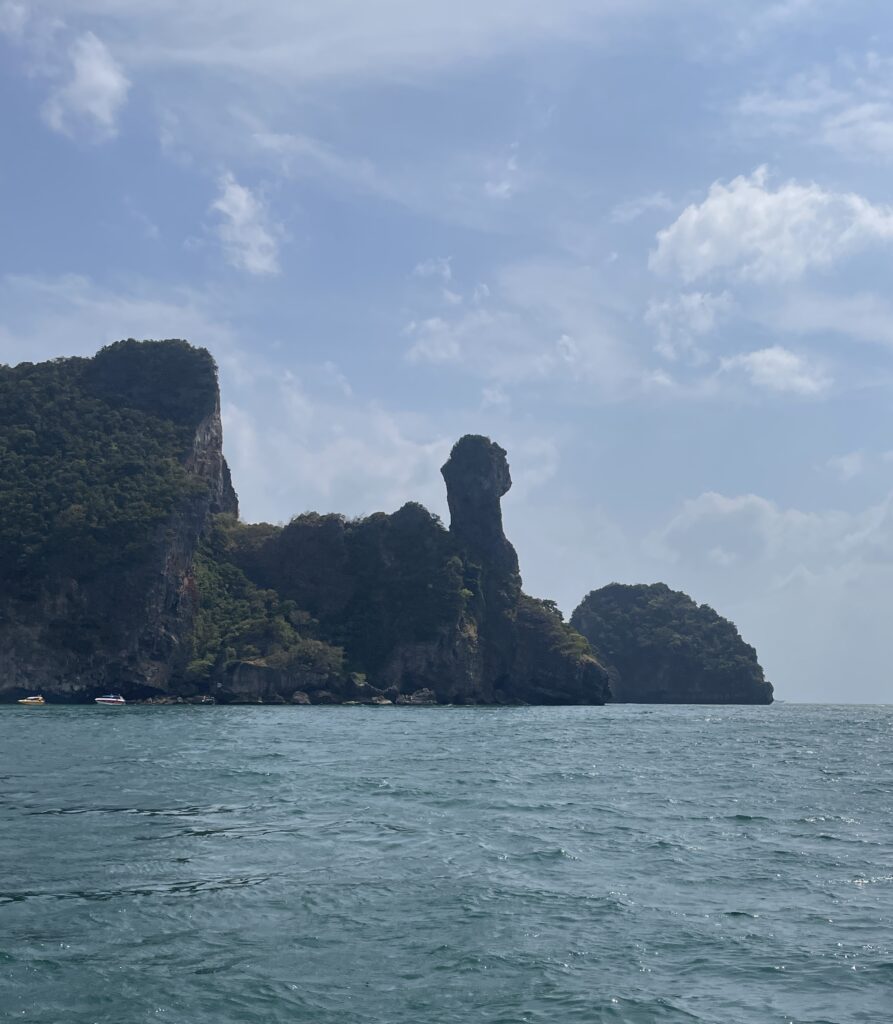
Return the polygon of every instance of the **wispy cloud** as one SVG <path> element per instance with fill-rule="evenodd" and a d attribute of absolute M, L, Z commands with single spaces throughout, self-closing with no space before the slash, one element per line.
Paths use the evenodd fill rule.
<path fill-rule="evenodd" d="M 758 136 L 767 132 L 799 138 L 811 144 L 830 148 L 852 160 L 862 162 L 880 158 L 893 160 L 893 104 L 889 84 L 893 60 L 871 51 L 855 59 L 846 57 L 832 64 L 797 72 L 785 79 L 746 93 L 734 108 L 742 126 Z"/>
<path fill-rule="evenodd" d="M 20 40 L 24 32 L 28 17 L 28 9 L 24 4 L 10 0 L 4 0 L 0 5 L 0 33 L 9 37 L 14 40 Z"/>
<path fill-rule="evenodd" d="M 100 139 L 110 138 L 116 134 L 118 116 L 126 101 L 130 84 L 121 67 L 101 40 L 90 31 L 75 38 L 69 49 L 70 72 L 67 81 L 50 95 L 43 108 L 43 116 L 52 129 L 67 135 Z"/>
<path fill-rule="evenodd" d="M 856 478 L 864 473 L 866 468 L 866 460 L 865 453 L 861 451 L 857 451 L 838 456 L 828 459 L 827 466 L 841 481 L 846 482 Z"/>
<path fill-rule="evenodd" d="M 219 194 L 211 205 L 211 210 L 221 216 L 216 231 L 221 242 L 228 262 L 233 266 L 254 275 L 276 274 L 280 270 L 278 257 L 279 247 L 278 238 L 282 232 L 281 226 L 271 222 L 264 203 L 248 188 L 239 184 L 231 173 L 226 173 L 219 180 Z"/>
<path fill-rule="evenodd" d="M 658 338 L 656 350 L 666 358 L 673 360 L 685 354 L 700 362 L 703 356 L 698 347 L 699 342 L 711 334 L 722 320 L 728 316 L 733 306 L 733 302 L 728 292 L 713 294 L 696 291 L 683 291 L 669 297 L 651 300 L 645 313 L 645 322 L 656 330 Z"/>
<path fill-rule="evenodd" d="M 658 191 L 624 201 L 614 206 L 610 213 L 610 218 L 613 222 L 622 224 L 631 222 L 652 211 L 665 211 L 672 210 L 674 203 L 662 192 Z"/>
<path fill-rule="evenodd" d="M 833 382 L 831 377 L 821 365 L 778 345 L 723 359 L 720 364 L 722 372 L 742 370 L 754 386 L 771 392 L 795 394 L 805 396 L 817 396 L 826 391 Z"/>

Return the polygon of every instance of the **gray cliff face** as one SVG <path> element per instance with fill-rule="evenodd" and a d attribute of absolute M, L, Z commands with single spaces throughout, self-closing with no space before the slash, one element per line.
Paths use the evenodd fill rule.
<path fill-rule="evenodd" d="M 447 498 L 450 511 L 450 531 L 458 543 L 472 558 L 501 569 L 506 575 L 518 574 L 518 560 L 514 549 L 504 535 L 500 500 L 510 490 L 512 483 L 506 451 L 486 437 L 478 435 L 466 435 L 455 444 L 448 460 L 441 469 L 447 490 Z"/>
<path fill-rule="evenodd" d="M 114 670 L 125 680 L 119 686 L 165 692 L 177 685 L 190 656 L 191 635 L 196 611 L 196 589 L 192 568 L 196 548 L 212 514 L 222 513 L 238 515 L 238 500 L 232 485 L 230 471 L 222 452 L 222 428 L 218 401 L 213 411 L 197 426 L 192 447 L 185 464 L 189 473 L 203 485 L 184 507 L 172 513 L 168 523 L 158 533 L 155 564 L 151 566 L 142 609 L 143 627 L 126 638 L 128 642 Z"/>
<path fill-rule="evenodd" d="M 196 592 L 191 570 L 194 552 L 211 514 L 221 511 L 237 513 L 237 500 L 223 454 L 219 405 L 196 426 L 193 442 L 184 463 L 194 487 L 157 530 L 146 556 L 123 572 L 109 572 L 86 581 L 70 578 L 47 578 L 31 600 L 0 598 L 0 699 L 13 699 L 36 691 L 56 700 L 83 700 L 112 689 L 132 698 L 163 694 L 177 687 L 189 650 L 196 605 Z M 79 645 L 77 636 L 65 643 L 59 642 L 59 631 L 68 622 L 95 624 L 90 642 Z"/>

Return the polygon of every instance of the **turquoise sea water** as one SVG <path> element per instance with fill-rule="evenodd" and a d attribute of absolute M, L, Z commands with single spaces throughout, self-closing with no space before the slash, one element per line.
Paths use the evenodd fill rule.
<path fill-rule="evenodd" d="M 0 1019 L 55 1024 L 300 1024 L 655 1022 L 888 1024 L 893 1018 L 893 708 L 776 705 L 769 708 L 653 707 L 506 709 L 181 707 L 104 709 L 92 707 L 0 708 Z"/>

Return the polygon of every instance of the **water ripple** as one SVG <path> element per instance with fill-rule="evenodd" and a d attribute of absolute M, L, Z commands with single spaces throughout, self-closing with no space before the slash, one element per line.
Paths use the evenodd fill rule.
<path fill-rule="evenodd" d="M 135 708 L 113 720 L 73 706 L 35 717 L 0 708 L 0 1020 L 71 1024 L 169 1022 L 173 1024 L 598 1024 L 824 1024 L 888 1024 L 893 970 L 893 709 L 836 707 L 706 708 L 494 709 Z"/>

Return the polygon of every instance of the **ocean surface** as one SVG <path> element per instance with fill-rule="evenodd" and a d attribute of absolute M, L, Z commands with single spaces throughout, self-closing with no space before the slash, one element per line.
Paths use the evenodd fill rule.
<path fill-rule="evenodd" d="M 648 707 L 490 709 L 318 707 L 0 707 L 0 1020 L 57 1024 L 401 1024 L 587 1022 L 754 1024 L 888 1024 L 893 1018 L 893 708 L 781 705 L 766 708 Z"/>

